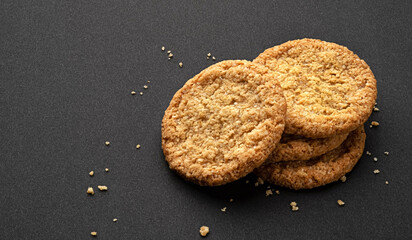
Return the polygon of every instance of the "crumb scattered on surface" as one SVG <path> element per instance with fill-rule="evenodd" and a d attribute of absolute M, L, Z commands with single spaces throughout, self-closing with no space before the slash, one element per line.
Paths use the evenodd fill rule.
<path fill-rule="evenodd" d="M 221 210 L 222 212 L 226 212 L 227 207 L 223 207 Z"/>
<path fill-rule="evenodd" d="M 108 142 L 107 140 L 105 143 L 106 146 L 109 146 L 110 144 L 109 140 Z"/>
<path fill-rule="evenodd" d="M 171 52 L 171 50 L 168 50 L 167 53 L 170 54 Z"/>
<path fill-rule="evenodd" d="M 213 56 L 212 59 L 214 61 L 217 59 Z"/>
<path fill-rule="evenodd" d="M 259 185 L 258 181 L 257 183 L 256 181 L 254 185 L 256 186 L 254 187 L 256 187 L 260 186 Z"/>
<path fill-rule="evenodd" d="M 137 144 L 136 147 L 136 149 L 140 149 L 141 145 L 139 144 Z"/>
<path fill-rule="evenodd" d="M 95 236 L 97 236 L 97 232 L 93 231 L 92 233 L 91 231 L 91 236 L 97 237 Z"/>
<path fill-rule="evenodd" d="M 165 47 L 163 45 L 161 48 L 162 51 L 165 51 Z"/>
<path fill-rule="evenodd" d="M 87 194 L 94 195 L 94 191 L 92 187 L 88 187 L 87 192 Z"/>
<path fill-rule="evenodd" d="M 340 180 L 342 182 L 346 182 L 347 178 L 345 175 L 341 177 Z"/>
<path fill-rule="evenodd" d="M 211 53 L 209 53 L 208 52 L 207 57 L 211 57 Z"/>
<path fill-rule="evenodd" d="M 297 206 L 297 203 L 293 201 L 293 202 L 290 203 L 290 205 L 291 207 L 296 206 Z"/>
<path fill-rule="evenodd" d="M 149 79 L 147 82 L 150 83 Z"/>
<path fill-rule="evenodd" d="M 375 156 L 373 159 L 374 162 L 377 162 L 378 160 L 377 156 L 376 158 Z"/>
<path fill-rule="evenodd" d="M 94 171 L 90 171 L 89 174 L 90 176 L 94 176 Z"/>
<path fill-rule="evenodd" d="M 103 186 L 99 185 L 98 188 L 100 191 L 107 191 L 108 189 L 108 187 L 107 186 Z"/>
<path fill-rule="evenodd" d="M 373 126 L 379 126 L 379 122 L 376 121 L 372 121 L 371 124 Z"/>
<path fill-rule="evenodd" d="M 145 90 L 146 89 L 149 87 L 146 85 L 143 86 Z"/>
<path fill-rule="evenodd" d="M 259 177 L 257 180 L 260 185 L 263 185 L 264 184 L 264 180 L 263 179 Z"/>
<path fill-rule="evenodd" d="M 200 227 L 200 235 L 204 237 L 209 233 L 209 227 L 205 226 L 201 226 L 203 227 Z"/>
<path fill-rule="evenodd" d="M 135 91 L 131 91 L 131 95 L 135 95 L 137 93 Z"/>
<path fill-rule="evenodd" d="M 385 184 L 388 185 L 390 183 L 387 181 L 385 181 Z"/>
<path fill-rule="evenodd" d="M 269 195 L 273 195 L 273 193 L 271 189 L 267 189 L 269 190 L 266 190 L 266 197 L 271 196 Z"/>
<path fill-rule="evenodd" d="M 140 95 L 143 95 L 143 92 L 140 92 Z"/>
<path fill-rule="evenodd" d="M 108 172 L 109 172 L 109 168 L 105 168 L 105 171 Z"/>
<path fill-rule="evenodd" d="M 387 152 L 384 152 L 385 155 L 389 155 L 389 152 L 385 151 Z"/>
<path fill-rule="evenodd" d="M 372 172 L 375 174 L 379 174 L 380 172 L 380 170 L 376 169 Z"/>
<path fill-rule="evenodd" d="M 378 112 L 379 112 L 379 108 L 378 107 L 374 107 L 373 110 L 373 111 Z"/>
<path fill-rule="evenodd" d="M 182 68 L 183 67 L 183 63 L 181 62 L 179 62 L 179 67 Z"/>
<path fill-rule="evenodd" d="M 114 217 L 113 222 L 117 222 L 117 220 L 119 219 L 115 218 Z"/>
<path fill-rule="evenodd" d="M 367 151 L 366 150 L 366 155 L 371 156 L 371 152 Z"/>
<path fill-rule="evenodd" d="M 299 207 L 298 207 L 296 202 L 292 201 L 294 202 L 291 202 L 290 204 L 292 211 L 298 211 L 299 209 Z"/>
<path fill-rule="evenodd" d="M 245 183 L 248 184 L 249 182 L 249 180 L 246 180 Z"/>
<path fill-rule="evenodd" d="M 344 206 L 345 204 L 346 203 L 341 200 L 337 200 L 338 205 L 340 206 Z"/>
<path fill-rule="evenodd" d="M 171 54 L 170 52 L 168 55 L 169 58 L 172 58 L 173 56 L 172 52 Z"/>
<path fill-rule="evenodd" d="M 234 199 L 232 198 L 228 201 L 233 202 L 234 202 Z"/>
<path fill-rule="evenodd" d="M 278 195 L 280 195 L 280 191 L 278 190 L 277 190 L 274 192 Z"/>

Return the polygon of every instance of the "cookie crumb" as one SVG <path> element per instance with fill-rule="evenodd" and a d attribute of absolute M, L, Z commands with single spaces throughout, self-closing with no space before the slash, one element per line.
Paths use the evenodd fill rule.
<path fill-rule="evenodd" d="M 375 156 L 373 159 L 374 162 L 377 162 L 378 160 L 377 156 L 376 158 Z"/>
<path fill-rule="evenodd" d="M 105 143 L 106 146 L 109 146 L 110 144 L 109 140 L 108 142 L 107 140 Z"/>
<path fill-rule="evenodd" d="M 221 209 L 222 212 L 226 212 L 227 207 L 225 207 Z"/>
<path fill-rule="evenodd" d="M 183 67 L 183 63 L 181 62 L 179 62 L 179 67 L 182 68 Z"/>
<path fill-rule="evenodd" d="M 171 52 L 171 50 L 168 50 L 167 53 L 170 54 Z"/>
<path fill-rule="evenodd" d="M 211 53 L 209 53 L 208 52 L 207 57 L 211 57 Z"/>
<path fill-rule="evenodd" d="M 269 190 L 266 190 L 266 197 L 271 196 L 269 195 L 273 195 L 273 193 L 271 189 L 267 189 Z"/>
<path fill-rule="evenodd" d="M 246 180 L 245 183 L 248 184 L 249 182 L 249 180 Z"/>
<path fill-rule="evenodd" d="M 234 202 L 234 199 L 232 198 L 228 201 L 233 202 Z"/>
<path fill-rule="evenodd" d="M 201 226 L 203 227 L 200 227 L 200 234 L 203 238 L 204 237 L 209 233 L 209 227 L 205 226 Z"/>
<path fill-rule="evenodd" d="M 147 82 L 148 83 L 150 83 L 149 79 Z"/>
<path fill-rule="evenodd" d="M 97 236 L 97 232 L 93 231 L 92 233 L 91 231 L 91 236 L 96 237 Z"/>
<path fill-rule="evenodd" d="M 114 217 L 113 222 L 117 222 L 117 220 L 119 219 L 115 218 Z"/>
<path fill-rule="evenodd" d="M 139 144 L 137 144 L 136 147 L 136 149 L 140 149 L 141 145 Z"/>
<path fill-rule="evenodd" d="M 141 97 L 143 94 L 143 92 L 140 92 Z"/>
<path fill-rule="evenodd" d="M 212 59 L 214 61 L 217 59 L 213 56 Z"/>
<path fill-rule="evenodd" d="M 108 187 L 106 186 L 100 186 L 99 184 L 98 189 L 101 191 L 107 191 L 108 189 Z"/>
<path fill-rule="evenodd" d="M 385 181 L 385 184 L 388 185 L 390 183 L 387 181 Z"/>
<path fill-rule="evenodd" d="M 292 207 L 297 206 L 297 203 L 293 201 L 293 202 L 290 203 L 291 208 Z"/>
<path fill-rule="evenodd" d="M 373 110 L 373 111 L 378 112 L 380 111 L 378 107 L 374 107 Z"/>
<path fill-rule="evenodd" d="M 146 85 L 143 86 L 145 90 L 146 89 L 149 87 Z"/>
<path fill-rule="evenodd" d="M 135 95 L 137 93 L 135 91 L 131 91 L 131 95 Z"/>
<path fill-rule="evenodd" d="M 347 177 L 345 175 L 341 177 L 340 180 L 340 181 L 344 183 L 345 181 L 346 183 Z"/>
<path fill-rule="evenodd" d="M 87 194 L 94 195 L 94 191 L 92 187 L 88 187 L 87 192 Z"/>
<path fill-rule="evenodd" d="M 338 205 L 340 206 L 344 206 L 345 204 L 346 203 L 341 200 L 337 200 Z"/>
<path fill-rule="evenodd" d="M 386 151 L 386 152 L 383 153 L 388 156 L 389 154 L 390 153 Z"/>
<path fill-rule="evenodd" d="M 379 174 L 380 172 L 380 170 L 376 169 L 372 172 L 375 174 Z"/>
<path fill-rule="evenodd" d="M 172 52 L 171 54 L 170 52 L 168 55 L 169 58 L 172 58 L 173 56 Z"/>
<path fill-rule="evenodd" d="M 278 190 L 277 190 L 274 192 L 278 195 L 280 195 L 280 191 Z"/>
<path fill-rule="evenodd" d="M 379 122 L 376 121 L 372 121 L 371 124 L 373 126 L 379 126 Z"/>
<path fill-rule="evenodd" d="M 90 171 L 89 174 L 90 176 L 94 176 L 94 171 Z"/>
<path fill-rule="evenodd" d="M 371 152 L 367 151 L 366 150 L 366 155 L 371 156 Z"/>
<path fill-rule="evenodd" d="M 105 171 L 108 172 L 109 172 L 109 168 L 105 168 Z"/>
<path fill-rule="evenodd" d="M 256 186 L 254 187 L 256 187 L 260 186 L 259 185 L 258 181 L 257 183 L 256 181 L 254 185 Z"/>
<path fill-rule="evenodd" d="M 161 48 L 162 51 L 165 51 L 165 47 L 163 45 Z"/>
<path fill-rule="evenodd" d="M 258 182 L 258 184 L 263 185 L 264 184 L 264 180 L 263 179 L 259 177 L 257 180 Z"/>

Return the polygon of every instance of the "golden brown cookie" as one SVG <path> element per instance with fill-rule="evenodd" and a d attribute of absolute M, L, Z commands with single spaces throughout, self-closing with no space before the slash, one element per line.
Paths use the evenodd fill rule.
<path fill-rule="evenodd" d="M 269 156 L 266 163 L 284 161 L 293 161 L 308 160 L 315 157 L 319 156 L 341 145 L 348 135 L 348 133 L 344 133 L 327 138 L 322 138 L 316 139 L 306 138 L 301 136 L 284 134 L 273 152 Z"/>
<path fill-rule="evenodd" d="M 287 104 L 287 112 L 285 133 L 304 136 L 311 138 L 324 138 L 339 134 L 346 133 L 354 130 L 363 124 L 371 114 L 377 94 L 376 81 L 372 72 L 368 65 L 355 54 L 344 46 L 315 39 L 301 39 L 287 42 L 266 50 L 257 57 L 253 62 L 263 64 L 275 72 L 283 89 Z"/>
<path fill-rule="evenodd" d="M 290 161 L 273 163 L 259 167 L 254 171 L 256 175 L 268 182 L 281 186 L 297 190 L 302 189 L 309 189 L 325 185 L 332 182 L 336 181 L 348 172 L 350 172 L 362 155 L 364 148 L 366 135 L 362 126 L 349 134 L 348 138 L 337 148 L 325 154 L 307 161 Z"/>
<path fill-rule="evenodd" d="M 209 67 L 188 81 L 174 96 L 165 112 L 162 123 L 162 146 L 164 154 L 170 168 L 186 179 L 200 185 L 217 186 L 236 180 L 244 176 L 263 163 L 273 150 L 280 139 L 283 131 L 286 111 L 286 103 L 280 86 L 272 72 L 264 66 L 243 60 L 232 60 L 220 62 Z"/>

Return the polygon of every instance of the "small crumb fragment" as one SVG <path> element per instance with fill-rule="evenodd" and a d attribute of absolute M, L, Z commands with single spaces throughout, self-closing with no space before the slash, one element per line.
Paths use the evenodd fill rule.
<path fill-rule="evenodd" d="M 380 111 L 378 107 L 374 107 L 373 110 L 373 111 L 378 112 Z"/>
<path fill-rule="evenodd" d="M 271 189 L 267 189 L 269 190 L 266 190 L 266 197 L 271 196 L 269 195 L 273 195 L 273 193 Z"/>
<path fill-rule="evenodd" d="M 375 105 L 376 107 L 377 103 L 376 101 L 374 105 Z"/>
<path fill-rule="evenodd" d="M 380 172 L 380 170 L 376 169 L 372 172 L 375 174 L 379 174 Z"/>
<path fill-rule="evenodd" d="M 292 201 L 294 202 L 291 202 L 290 204 L 292 211 L 298 211 L 299 209 L 299 207 L 298 207 L 296 202 Z"/>
<path fill-rule="evenodd" d="M 371 152 L 367 151 L 366 150 L 366 155 L 371 156 Z"/>
<path fill-rule="evenodd" d="M 94 176 L 94 171 L 90 171 L 89 174 L 90 176 Z"/>
<path fill-rule="evenodd" d="M 179 62 L 179 67 L 182 68 L 183 67 L 183 63 L 181 62 Z"/>
<path fill-rule="evenodd" d="M 270 186 L 267 186 L 267 189 L 270 189 Z"/>
<path fill-rule="evenodd" d="M 137 93 L 135 91 L 131 91 L 131 95 L 135 95 Z"/>
<path fill-rule="evenodd" d="M 172 52 L 171 54 L 170 52 L 168 55 L 169 58 L 172 58 L 173 56 Z"/>
<path fill-rule="evenodd" d="M 171 50 L 168 50 L 167 53 L 170 54 L 171 52 Z"/>
<path fill-rule="evenodd" d="M 140 92 L 141 97 L 143 94 L 143 92 Z"/>
<path fill-rule="evenodd" d="M 209 53 L 208 52 L 207 57 L 211 57 L 211 53 Z"/>
<path fill-rule="evenodd" d="M 345 204 L 346 203 L 341 200 L 337 200 L 338 205 L 340 206 L 344 206 Z"/>
<path fill-rule="evenodd" d="M 105 171 L 108 172 L 109 172 L 109 168 L 105 168 Z"/>
<path fill-rule="evenodd" d="M 146 85 L 143 86 L 145 90 L 146 89 L 149 87 Z"/>
<path fill-rule="evenodd" d="M 274 192 L 278 195 L 280 195 L 280 191 L 278 190 L 277 190 Z"/>
<path fill-rule="evenodd" d="M 150 83 L 149 79 L 147 82 Z"/>
<path fill-rule="evenodd" d="M 387 181 L 385 181 L 385 184 L 388 185 L 390 183 Z"/>
<path fill-rule="evenodd" d="M 87 192 L 87 194 L 94 195 L 94 191 L 92 187 L 88 187 Z"/>
<path fill-rule="evenodd" d="M 101 191 L 107 191 L 108 189 L 108 187 L 106 186 L 100 186 L 99 184 L 98 189 Z"/>
<path fill-rule="evenodd" d="M 377 156 L 376 158 L 375 156 L 373 159 L 374 162 L 377 162 L 378 160 Z"/>
<path fill-rule="evenodd" d="M 264 180 L 263 179 L 259 177 L 257 180 L 260 185 L 263 185 L 264 184 Z"/>
<path fill-rule="evenodd" d="M 91 231 L 91 236 L 96 237 L 97 236 L 97 232 L 93 231 L 92 233 Z"/>
<path fill-rule="evenodd" d="M 110 144 L 109 140 L 108 142 L 107 140 L 105 143 L 106 146 L 109 146 Z"/>
<path fill-rule="evenodd" d="M 254 185 L 256 186 L 254 187 L 256 187 L 260 186 L 259 185 L 258 181 L 257 183 L 256 181 Z"/>
<path fill-rule="evenodd" d="M 341 177 L 340 180 L 340 181 L 344 183 L 345 181 L 346 183 L 347 177 L 345 175 Z"/>
<path fill-rule="evenodd" d="M 136 147 L 136 149 L 140 149 L 141 145 L 139 144 L 137 144 Z"/>
<path fill-rule="evenodd" d="M 234 202 L 234 199 L 232 198 L 228 201 L 233 202 Z"/>
<path fill-rule="evenodd" d="M 246 180 L 245 183 L 248 184 L 249 182 L 249 180 Z"/>
<path fill-rule="evenodd" d="M 225 207 L 221 209 L 222 212 L 226 212 L 227 207 Z"/>
<path fill-rule="evenodd" d="M 217 59 L 213 56 L 212 59 L 214 61 Z"/>
<path fill-rule="evenodd" d="M 165 51 L 165 47 L 163 45 L 161 48 L 162 51 Z"/>
<path fill-rule="evenodd" d="M 371 124 L 373 126 L 379 126 L 379 122 L 376 121 L 372 121 Z"/>
<path fill-rule="evenodd" d="M 117 222 L 117 220 L 119 219 L 115 218 L 114 217 L 113 222 Z"/>
<path fill-rule="evenodd" d="M 200 234 L 203 238 L 204 237 L 209 233 L 209 227 L 205 226 L 201 226 L 203 227 L 200 227 Z"/>
<path fill-rule="evenodd" d="M 383 153 L 388 156 L 389 154 L 390 153 L 386 151 L 386 152 Z"/>

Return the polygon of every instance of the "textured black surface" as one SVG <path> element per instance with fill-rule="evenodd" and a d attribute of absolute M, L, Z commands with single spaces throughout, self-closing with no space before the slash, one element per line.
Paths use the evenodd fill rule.
<path fill-rule="evenodd" d="M 98 231 L 98 239 L 200 239 L 199 226 L 206 225 L 210 227 L 209 239 L 411 239 L 412 203 L 411 175 L 412 163 L 411 111 L 412 49 L 412 1 L 234 1 L 230 3 L 226 1 L 102 1 L 4 1 L 0 2 L 0 211 L 0 239 L 89 239 L 91 231 Z M 364 156 L 345 183 L 337 183 L 311 191 L 293 191 L 280 188 L 280 196 L 265 197 L 266 185 L 254 188 L 255 176 L 249 175 L 250 184 L 243 179 L 223 187 L 203 188 L 184 181 L 169 170 L 161 150 L 161 121 L 164 111 L 175 92 L 190 78 L 214 62 L 205 60 L 209 51 L 218 59 L 252 59 L 265 49 L 286 41 L 310 36 L 345 45 L 370 64 L 378 82 L 378 107 L 382 110 L 372 115 L 370 120 L 378 120 L 382 126 L 367 130 L 366 150 L 372 151 L 372 157 Z M 108 185 L 109 191 L 96 193 L 93 197 L 86 195 L 87 186 Z M 174 52 L 174 58 L 168 62 L 166 54 L 160 50 L 163 45 Z M 296 201 L 301 209 L 293 213 L 289 206 L 290 201 Z M 143 96 L 129 94 L 132 90 L 145 92 Z M 347 203 L 343 208 L 336 205 L 339 198 Z M 90 170 L 96 171 L 94 178 L 87 175 Z M 107 139 L 111 142 L 110 148 L 103 145 Z M 380 169 L 381 173 L 374 176 L 373 169 Z M 219 210 L 227 205 L 226 214 Z M 105 167 L 111 168 L 109 173 L 104 172 Z M 141 144 L 141 149 L 136 150 L 136 144 Z M 177 66 L 182 60 L 184 68 Z M 372 162 L 375 155 L 379 162 Z"/>

